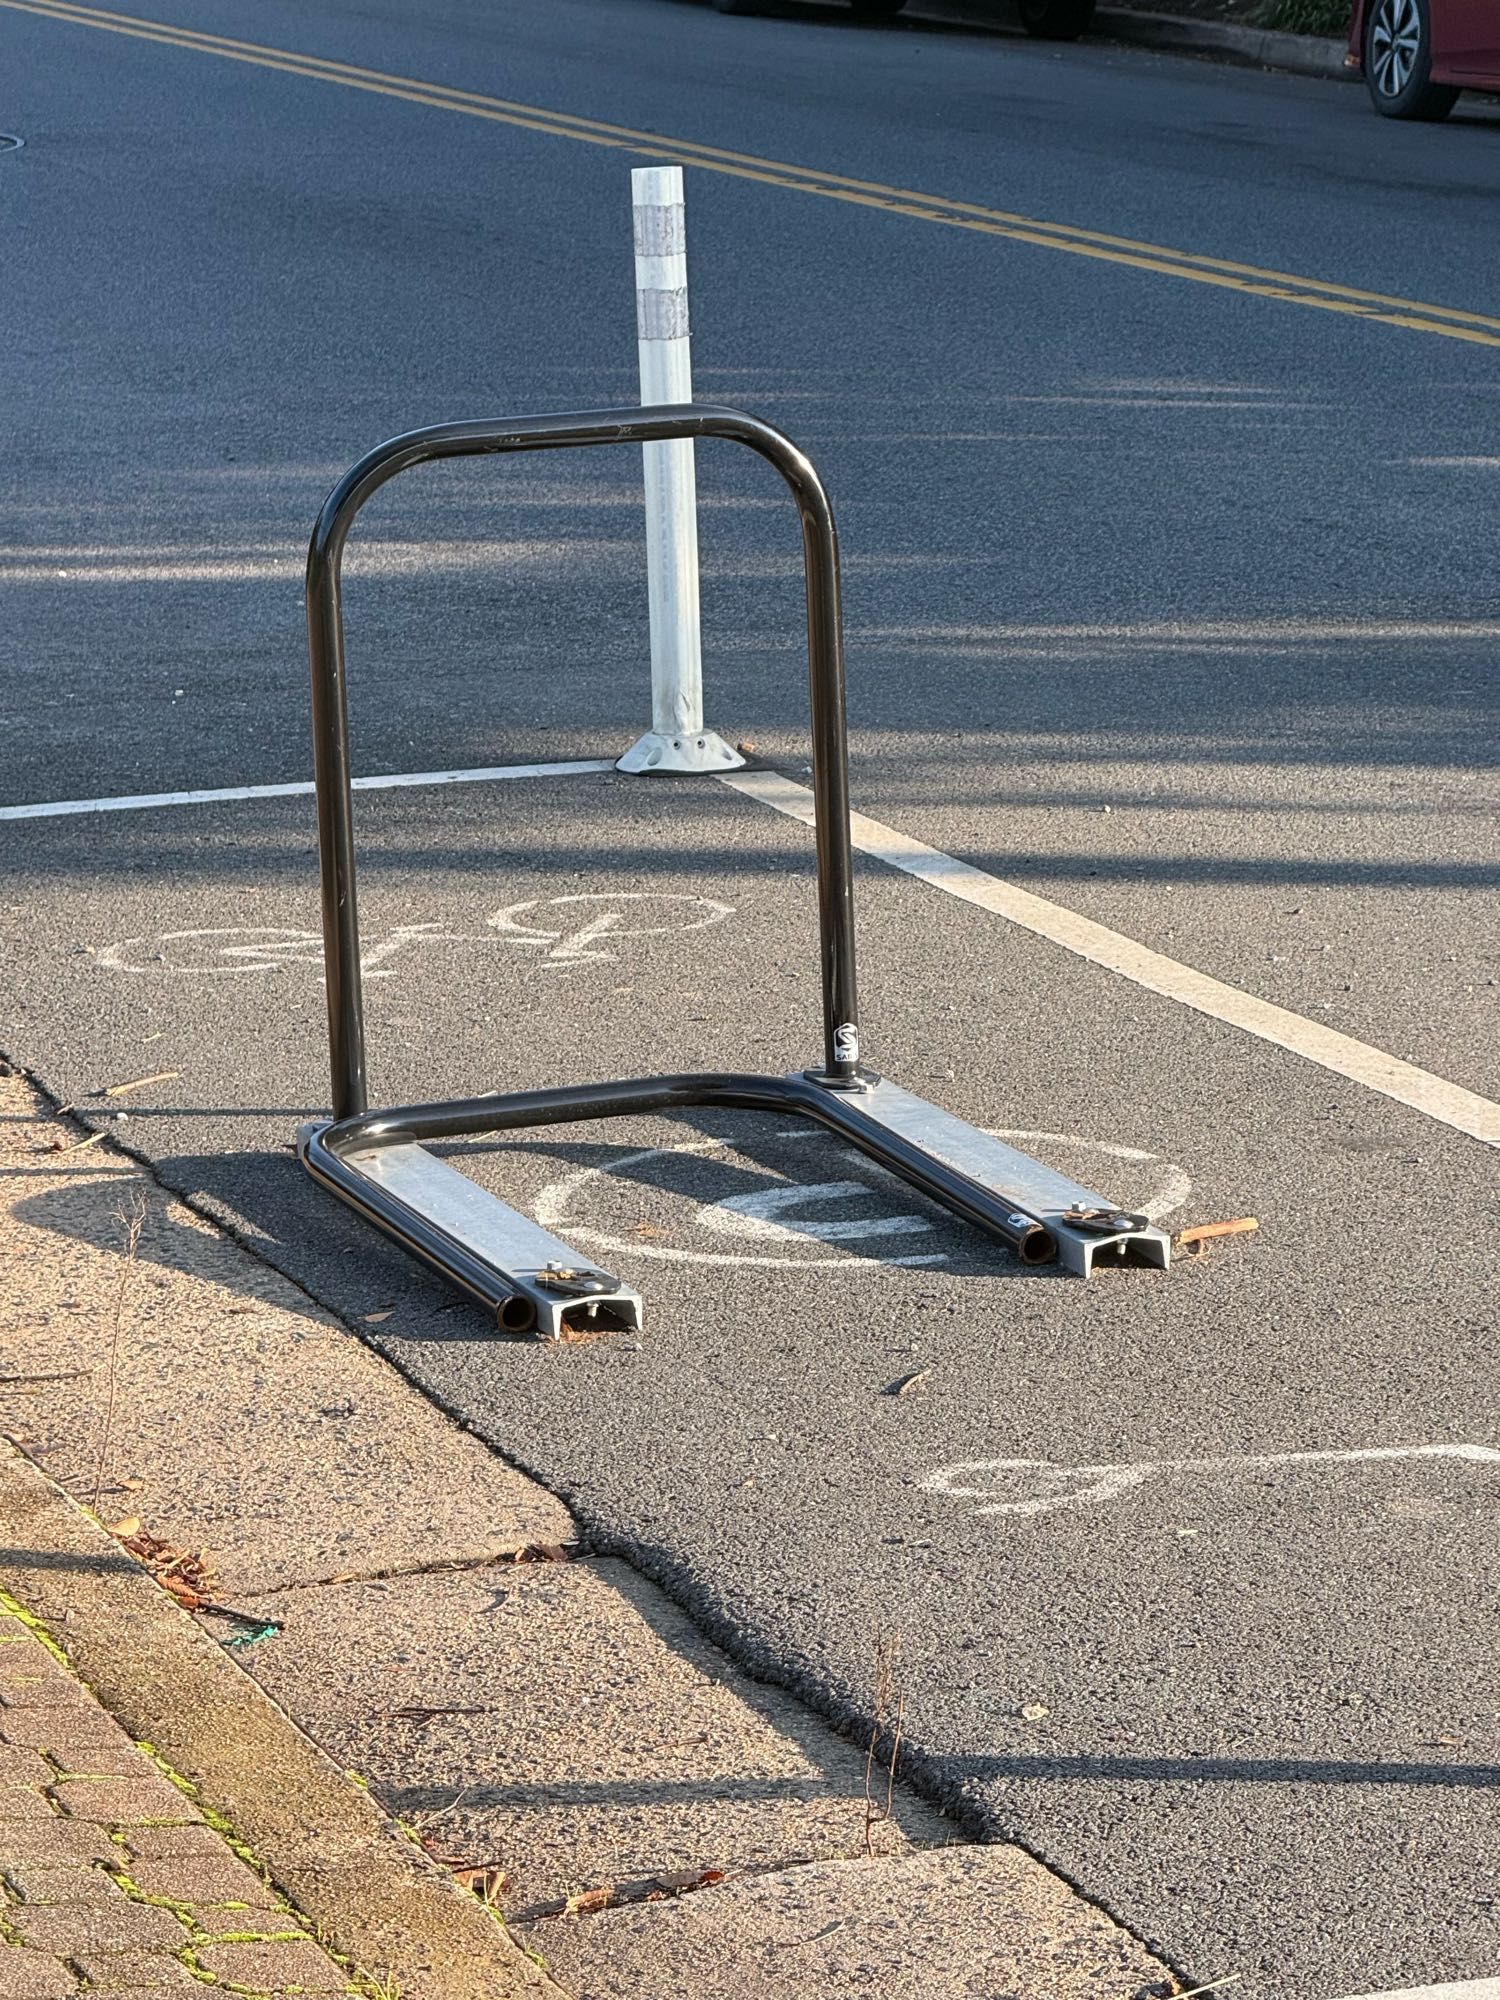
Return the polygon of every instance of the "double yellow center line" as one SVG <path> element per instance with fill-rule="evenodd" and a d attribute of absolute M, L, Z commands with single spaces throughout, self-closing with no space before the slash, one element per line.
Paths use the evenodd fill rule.
<path fill-rule="evenodd" d="M 565 139 L 683 163 L 702 170 L 1173 278 L 1481 345 L 1500 346 L 1500 318 L 1183 251 L 887 184 L 869 181 L 334 61 L 60 0 L 0 0 L 2 8 L 248 64 Z"/>

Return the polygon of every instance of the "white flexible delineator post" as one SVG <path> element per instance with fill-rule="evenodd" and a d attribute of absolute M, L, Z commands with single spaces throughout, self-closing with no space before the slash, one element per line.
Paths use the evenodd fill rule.
<path fill-rule="evenodd" d="M 628 773 L 716 771 L 740 766 L 745 760 L 703 723 L 696 484 L 693 440 L 685 439 L 643 445 L 652 674 L 652 726 L 618 762 L 617 768 Z M 640 385 L 642 406 L 691 403 L 692 391 L 683 186 L 680 166 L 633 169 L 632 180 Z"/>

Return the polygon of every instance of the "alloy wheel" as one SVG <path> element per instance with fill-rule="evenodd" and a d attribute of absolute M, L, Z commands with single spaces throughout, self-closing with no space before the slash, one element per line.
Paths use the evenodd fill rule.
<path fill-rule="evenodd" d="M 1421 23 L 1417 0 L 1378 0 L 1370 37 L 1370 51 L 1375 83 L 1382 96 L 1393 98 L 1400 95 L 1411 79 L 1420 49 Z"/>

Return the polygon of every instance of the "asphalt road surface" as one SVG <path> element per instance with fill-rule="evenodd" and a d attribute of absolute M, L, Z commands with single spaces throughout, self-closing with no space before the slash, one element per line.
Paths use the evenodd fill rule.
<path fill-rule="evenodd" d="M 313 816 L 306 796 L 0 819 L 0 1047 L 66 1101 L 161 1070 L 112 1129 L 579 1510 L 593 1537 L 662 1581 L 738 1654 L 858 1730 L 869 1706 L 877 1634 L 900 1633 L 913 1777 L 980 1836 L 1022 1838 L 1201 1983 L 1236 1976 L 1245 2000 L 1322 1999 L 1500 1971 L 1495 1363 L 1497 992 L 1495 699 L 1500 117 L 1469 99 L 1446 127 L 1392 127 L 1344 86 L 932 23 L 868 30 L 812 5 L 745 20 L 670 0 L 439 0 L 432 6 L 172 3 L 159 30 L 52 0 L 0 0 L 1 124 L 26 142 L 0 154 L 6 806 L 305 780 L 309 767 L 300 585 L 305 534 L 332 479 L 380 437 L 422 421 L 629 402 L 635 389 L 628 167 L 686 159 L 698 390 L 785 426 L 820 463 L 844 534 L 855 804 L 877 823 L 1036 895 L 1042 931 L 874 859 L 859 862 L 866 1040 L 884 1072 L 1172 1226 L 1254 1213 L 1261 1230 L 1162 1276 L 1030 1274 L 831 1142 L 770 1119 L 713 1117 L 577 1127 L 476 1149 L 474 1175 L 643 1290 L 646 1331 L 579 1346 L 504 1340 L 310 1186 L 286 1142 L 326 1101 Z M 639 781 L 596 772 L 373 793 L 359 805 L 375 1092 L 389 1099 L 700 1066 L 789 1069 L 818 1056 L 810 835 L 717 780 Z M 639 463 L 627 449 L 408 474 L 366 510 L 348 561 L 357 767 L 373 775 L 613 756 L 647 724 Z M 796 520 L 768 468 L 723 445 L 701 451 L 709 722 L 801 783 L 806 767 Z M 1287 1009 L 1288 1027 L 1252 1033 L 1194 972 Z"/>

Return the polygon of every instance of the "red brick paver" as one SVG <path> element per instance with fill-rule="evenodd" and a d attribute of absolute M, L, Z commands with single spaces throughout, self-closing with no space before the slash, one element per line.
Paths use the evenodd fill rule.
<path fill-rule="evenodd" d="M 172 1957 L 156 1953 L 122 1951 L 118 1953 L 79 1952 L 78 1963 L 89 1981 L 88 1993 L 137 1993 L 195 1991 L 205 1995 L 211 1991 L 185 1966 Z"/>
<path fill-rule="evenodd" d="M 208 1855 L 217 1857 L 225 1853 L 225 1844 L 220 1836 L 209 1827 L 201 1823 L 131 1828 L 125 1845 L 133 1859 Z"/>
<path fill-rule="evenodd" d="M 0 1947 L 0 2000 L 70 2000 L 79 1990 L 78 1978 L 58 1960 L 40 1953 L 14 1948 Z"/>
<path fill-rule="evenodd" d="M 130 1878 L 148 1895 L 170 1899 L 176 1903 L 206 1906 L 225 1905 L 232 1909 L 276 1910 L 280 1907 L 273 1892 L 252 1869 L 223 1851 L 221 1842 L 219 1852 L 162 1858 L 136 1857 L 129 1862 Z M 217 1929 L 247 1929 L 251 1926 L 219 1922 Z"/>
<path fill-rule="evenodd" d="M 144 1769 L 131 1777 L 75 1777 L 58 1779 L 51 1789 L 51 1797 L 67 1817 L 117 1827 L 190 1821 L 200 1817 L 180 1791 L 141 1759 Z"/>
<path fill-rule="evenodd" d="M 45 1708 L 0 1708 L 0 1740 L 11 1746 L 26 1746 L 45 1750 L 53 1747 L 58 1735 L 58 1712 Z M 112 1720 L 101 1711 L 87 1709 L 65 1710 L 69 1732 L 69 1761 L 87 1762 L 85 1746 L 90 1743 L 110 1743 L 116 1740 L 118 1732 Z"/>
<path fill-rule="evenodd" d="M 4 1863 L 5 1876 L 11 1892 L 29 1907 L 65 1904 L 88 1903 L 110 1905 L 120 1892 L 112 1876 L 103 1867 L 64 1861 L 40 1862 L 10 1859 Z"/>
<path fill-rule="evenodd" d="M 217 1984 L 271 1996 L 343 1994 L 351 1990 L 345 1973 L 308 1937 L 299 1919 L 131 1740 L 24 1621 L 0 1613 L 0 2000 L 84 2000 L 87 1995 L 195 1992 L 204 2000 Z"/>
<path fill-rule="evenodd" d="M 299 1992 L 311 1995 L 327 1995 L 345 1991 L 345 1984 L 337 1968 L 309 1940 L 276 1942 L 230 1943 L 206 1947 L 200 1955 L 200 1963 L 219 1978 L 259 1992 Z"/>
<path fill-rule="evenodd" d="M 8 1924 L 24 1944 L 65 1958 L 74 1948 L 92 1951 L 133 1950 L 176 1952 L 188 1941 L 181 1921 L 169 1909 L 133 1900 L 117 1885 L 105 1903 L 21 1904 L 7 1912 Z"/>

